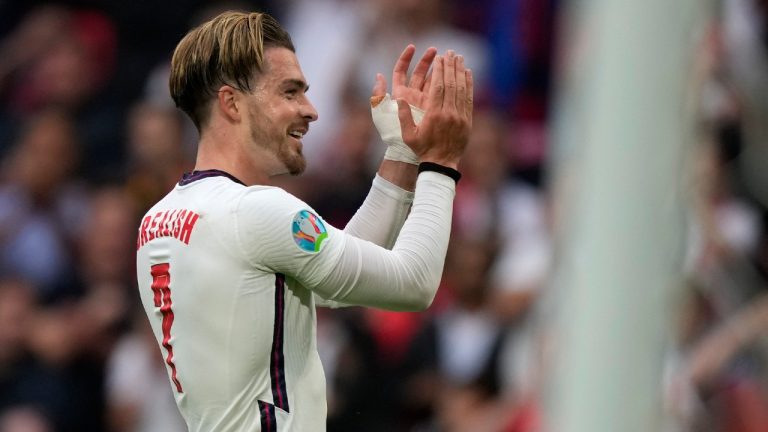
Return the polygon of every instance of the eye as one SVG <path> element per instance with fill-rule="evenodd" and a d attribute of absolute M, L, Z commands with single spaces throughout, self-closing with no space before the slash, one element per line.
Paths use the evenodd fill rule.
<path fill-rule="evenodd" d="M 286 98 L 290 99 L 294 99 L 298 94 L 299 93 L 298 89 L 294 88 L 289 88 L 291 89 L 287 89 L 284 94 L 285 94 Z"/>

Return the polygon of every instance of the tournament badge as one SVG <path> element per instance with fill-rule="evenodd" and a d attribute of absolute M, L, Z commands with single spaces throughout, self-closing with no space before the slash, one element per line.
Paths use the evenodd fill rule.
<path fill-rule="evenodd" d="M 301 210 L 295 216 L 292 223 L 292 228 L 293 238 L 297 246 L 301 249 L 308 252 L 319 252 L 322 243 L 328 236 L 327 231 L 323 223 L 317 215 L 307 210 Z"/>

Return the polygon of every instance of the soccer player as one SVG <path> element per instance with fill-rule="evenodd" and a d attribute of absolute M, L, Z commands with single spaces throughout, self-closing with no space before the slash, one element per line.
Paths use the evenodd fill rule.
<path fill-rule="evenodd" d="M 140 225 L 137 243 L 137 272 L 141 299 L 163 355 L 178 406 L 191 431 L 322 431 L 326 420 L 325 380 L 316 347 L 316 305 L 361 305 L 397 310 L 423 310 L 430 305 L 440 280 L 449 234 L 458 163 L 467 143 L 472 113 L 472 74 L 451 50 L 442 56 L 429 48 L 416 66 L 409 82 L 405 75 L 416 48 L 408 46 L 396 63 L 393 75 L 394 106 L 384 95 L 386 83 L 379 74 L 374 94 L 377 103 L 390 105 L 376 114 L 376 123 L 391 143 L 365 202 L 343 231 L 329 225 L 305 203 L 281 189 L 269 185 L 272 176 L 301 173 L 305 167 L 301 139 L 318 115 L 306 95 L 308 88 L 288 34 L 268 14 L 227 12 L 190 31 L 178 45 L 173 56 L 170 86 L 175 103 L 191 117 L 200 133 L 195 170 L 182 178 L 172 191 L 147 212 Z M 416 126 L 409 103 L 424 109 L 422 121 Z M 400 121 L 402 138 L 391 136 L 391 125 Z"/>

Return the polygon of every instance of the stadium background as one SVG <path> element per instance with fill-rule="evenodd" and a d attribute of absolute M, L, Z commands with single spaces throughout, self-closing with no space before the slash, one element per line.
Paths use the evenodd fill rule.
<path fill-rule="evenodd" d="M 162 360 L 137 301 L 134 264 L 135 236 L 139 216 L 193 166 L 196 132 L 172 105 L 167 92 L 168 61 L 174 45 L 190 27 L 225 9 L 257 9 L 273 13 L 291 32 L 320 117 L 303 142 L 310 169 L 303 177 L 280 180 L 281 185 L 305 200 L 332 224 L 343 226 L 362 201 L 383 151 L 372 130 L 367 101 L 376 71 L 390 78 L 391 64 L 408 41 L 420 51 L 431 45 L 464 53 L 477 78 L 475 123 L 455 204 L 454 230 L 443 283 L 433 307 L 425 313 L 392 313 L 359 308 L 319 311 L 318 341 L 328 380 L 330 431 L 536 431 L 542 422 L 541 389 L 548 372 L 538 331 L 550 318 L 540 304 L 555 266 L 557 208 L 547 167 L 554 152 L 552 114 L 561 45 L 556 43 L 563 5 L 557 0 L 309 0 L 242 2 L 193 0 L 112 2 L 104 1 L 25 2 L 0 0 L 0 419 L 2 432 L 182 431 Z M 768 431 L 768 371 L 766 365 L 768 245 L 764 175 L 755 175 L 756 154 L 767 145 L 746 132 L 751 123 L 768 123 L 766 112 L 751 106 L 745 89 L 765 87 L 768 76 L 768 2 L 760 0 L 717 1 L 692 54 L 700 74 L 687 197 L 685 266 L 661 383 L 666 431 Z"/>

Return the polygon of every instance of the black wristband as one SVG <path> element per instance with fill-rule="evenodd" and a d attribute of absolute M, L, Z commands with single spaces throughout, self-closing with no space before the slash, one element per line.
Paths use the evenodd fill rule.
<path fill-rule="evenodd" d="M 430 171 L 439 173 L 447 176 L 454 180 L 457 184 L 461 177 L 461 173 L 455 169 L 431 162 L 421 162 L 418 167 L 418 172 Z"/>

